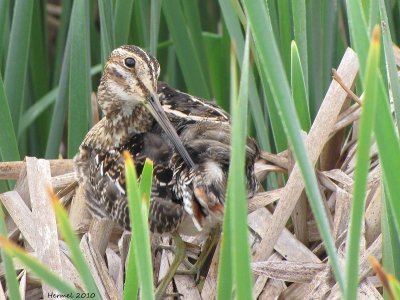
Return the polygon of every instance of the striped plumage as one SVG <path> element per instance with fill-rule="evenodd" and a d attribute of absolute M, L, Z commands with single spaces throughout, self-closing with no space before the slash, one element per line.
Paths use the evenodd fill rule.
<path fill-rule="evenodd" d="M 214 225 L 222 221 L 230 156 L 230 122 L 228 114 L 215 105 L 171 88 L 165 83 L 157 81 L 159 73 L 159 65 L 156 59 L 138 47 L 132 46 L 123 46 L 113 51 L 105 67 L 98 92 L 98 100 L 105 117 L 91 129 L 80 146 L 80 150 L 75 159 L 76 168 L 79 180 L 85 185 L 87 203 L 90 211 L 97 217 L 112 219 L 124 228 L 129 230 L 129 220 L 125 187 L 124 161 L 122 151 L 127 150 L 133 157 L 138 174 L 140 174 L 146 158 L 151 159 L 154 163 L 153 185 L 150 206 L 149 220 L 151 231 L 159 233 L 168 233 L 177 232 L 189 235 L 208 232 Z M 254 172 L 254 164 L 259 154 L 259 150 L 254 140 L 249 137 L 246 154 L 246 169 L 248 193 L 252 197 L 258 187 Z M 167 115 L 170 125 L 166 124 Z M 171 124 L 175 132 L 171 132 Z M 162 104 L 157 108 L 158 101 Z"/>

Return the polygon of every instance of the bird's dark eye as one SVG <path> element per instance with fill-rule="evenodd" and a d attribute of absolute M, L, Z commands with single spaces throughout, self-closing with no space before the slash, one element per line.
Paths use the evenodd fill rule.
<path fill-rule="evenodd" d="M 128 68 L 132 68 L 135 67 L 135 60 L 133 58 L 129 57 L 127 58 L 126 58 L 124 62 L 125 62 L 125 64 Z"/>

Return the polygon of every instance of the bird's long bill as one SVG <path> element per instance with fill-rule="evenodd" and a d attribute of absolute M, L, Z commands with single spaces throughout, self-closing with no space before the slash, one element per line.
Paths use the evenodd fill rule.
<path fill-rule="evenodd" d="M 150 95 L 147 100 L 149 100 L 145 104 L 153 116 L 165 132 L 181 156 L 189 167 L 192 168 L 194 165 L 194 163 L 179 137 L 164 111 L 156 95 Z"/>

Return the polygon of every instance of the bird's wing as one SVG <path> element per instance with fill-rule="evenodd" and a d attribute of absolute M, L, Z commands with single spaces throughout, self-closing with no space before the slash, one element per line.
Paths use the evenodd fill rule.
<path fill-rule="evenodd" d="M 158 87 L 158 92 L 160 101 L 165 111 L 170 118 L 170 119 L 179 118 L 196 122 L 202 121 L 215 122 L 229 122 L 230 116 L 223 109 L 212 103 L 203 99 L 184 93 L 170 87 L 165 82 L 159 82 Z"/>
<path fill-rule="evenodd" d="M 134 135 L 124 146 L 105 151 L 93 150 L 89 173 L 90 185 L 87 195 L 90 210 L 96 215 L 100 217 L 107 217 L 117 222 L 125 229 L 130 229 L 130 224 L 128 211 L 126 189 L 125 166 L 123 155 L 123 151 L 128 151 L 134 160 L 135 168 L 139 178 L 142 172 L 146 159 L 152 160 L 154 168 L 149 220 L 152 231 L 160 233 L 170 232 L 176 229 L 180 222 L 183 215 L 183 209 L 179 199 L 174 197 L 171 186 L 174 184 L 173 175 L 173 171 L 169 166 L 169 164 L 172 153 L 170 144 L 159 135 L 150 132 Z M 102 215 L 106 211 L 106 216 Z"/>

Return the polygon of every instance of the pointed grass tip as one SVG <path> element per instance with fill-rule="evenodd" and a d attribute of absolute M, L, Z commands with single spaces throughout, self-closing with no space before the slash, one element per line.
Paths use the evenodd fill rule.
<path fill-rule="evenodd" d="M 49 185 L 46 189 L 49 197 L 52 203 L 53 207 L 60 204 L 60 200 L 58 196 L 54 193 L 53 189 L 52 189 Z"/>
<path fill-rule="evenodd" d="M 0 247 L 4 249 L 9 255 L 13 253 L 11 252 L 25 252 L 25 250 L 15 243 L 10 240 L 6 237 L 2 235 L 0 235 Z"/>
<path fill-rule="evenodd" d="M 380 28 L 378 24 L 377 23 L 374 27 L 372 35 L 372 44 L 376 44 L 375 45 L 380 43 Z"/>
<path fill-rule="evenodd" d="M 395 298 L 392 291 L 390 287 L 389 280 L 391 274 L 386 273 L 381 265 L 378 260 L 374 257 L 370 255 L 369 257 L 368 255 L 368 259 L 374 271 L 375 272 L 382 283 L 384 287 L 388 293 L 390 299 L 395 299 Z"/>
<path fill-rule="evenodd" d="M 127 163 L 132 163 L 133 165 L 133 160 L 129 152 L 125 150 L 123 152 L 123 156 L 126 164 Z"/>

